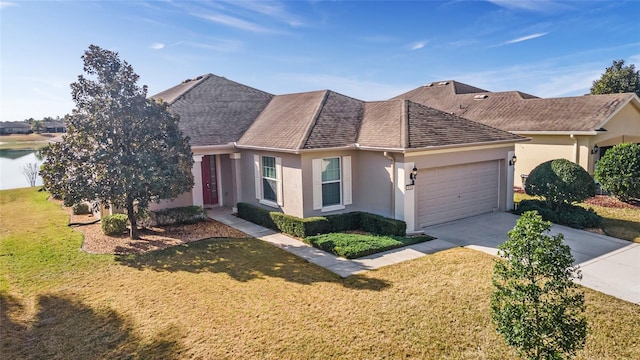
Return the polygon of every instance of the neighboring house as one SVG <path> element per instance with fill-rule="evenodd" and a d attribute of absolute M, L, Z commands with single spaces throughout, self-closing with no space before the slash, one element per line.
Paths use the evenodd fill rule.
<path fill-rule="evenodd" d="M 516 144 L 527 140 L 522 137 L 406 100 L 366 102 L 328 90 L 275 96 L 210 74 L 183 83 L 153 96 L 170 104 L 170 110 L 180 115 L 180 128 L 190 139 L 195 161 L 193 169 L 195 185 L 191 191 L 172 201 L 154 205 L 154 208 L 190 205 L 217 206 L 235 206 L 237 202 L 247 202 L 299 217 L 308 217 L 352 211 L 365 211 L 406 221 L 408 233 L 418 231 L 425 226 L 494 211 L 505 211 L 513 207 L 513 168 L 510 163 Z"/>
<path fill-rule="evenodd" d="M 15 121 L 16 122 L 0 122 L 0 134 L 27 134 L 32 133 L 31 125 L 27 123 Z"/>
<path fill-rule="evenodd" d="M 66 126 L 63 122 L 57 121 L 45 121 L 42 126 L 43 130 L 43 132 L 48 133 L 62 133 L 66 132 Z"/>
<path fill-rule="evenodd" d="M 564 158 L 579 164 L 592 175 L 595 163 L 605 151 L 617 144 L 625 142 L 640 143 L 640 99 L 633 93 L 601 95 L 588 95 L 573 97 L 543 99 L 517 91 L 503 92 L 491 92 L 455 81 L 442 81 L 425 85 L 398 96 L 393 99 L 407 99 L 453 114 L 497 128 L 530 138 L 530 142 L 516 144 L 516 157 L 517 155 L 515 186 L 522 186 L 520 175 L 526 175 L 541 163 L 551 159 Z"/>

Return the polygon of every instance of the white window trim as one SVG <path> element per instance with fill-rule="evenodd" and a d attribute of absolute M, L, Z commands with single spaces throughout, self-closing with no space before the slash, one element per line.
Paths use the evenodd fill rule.
<path fill-rule="evenodd" d="M 275 158 L 276 174 L 276 195 L 277 201 L 268 200 L 264 198 L 262 182 L 263 178 L 262 173 L 262 156 L 260 155 L 254 154 L 254 170 L 256 199 L 258 200 L 260 204 L 276 208 L 280 208 L 283 204 L 282 170 L 281 157 L 269 156 Z"/>
<path fill-rule="evenodd" d="M 352 187 L 351 164 L 351 156 L 334 156 L 324 158 L 312 159 L 313 209 L 323 212 L 328 212 L 346 209 L 346 205 L 352 205 Z M 332 158 L 338 158 L 340 161 L 340 167 L 341 175 L 340 180 L 324 182 L 322 180 L 322 160 Z M 340 182 L 341 203 L 327 206 L 323 206 L 322 201 L 322 185 L 325 183 L 332 183 L 335 182 Z"/>

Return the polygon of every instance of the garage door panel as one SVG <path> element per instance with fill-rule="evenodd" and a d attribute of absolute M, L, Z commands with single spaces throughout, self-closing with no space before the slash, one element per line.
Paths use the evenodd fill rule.
<path fill-rule="evenodd" d="M 418 200 L 417 219 L 421 227 L 481 214 L 493 211 L 498 207 L 499 161 L 484 162 L 421 170 L 419 176 L 419 183 L 416 187 Z"/>

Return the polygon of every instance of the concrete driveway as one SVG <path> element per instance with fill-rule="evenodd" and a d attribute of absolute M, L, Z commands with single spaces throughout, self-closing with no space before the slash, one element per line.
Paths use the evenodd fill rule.
<path fill-rule="evenodd" d="M 560 233 L 564 234 L 565 243 L 570 247 L 576 263 L 580 266 L 583 277 L 579 284 L 636 304 L 640 304 L 640 244 L 635 243 L 554 224 L 549 234 L 554 235 Z M 497 246 L 507 240 L 507 232 L 515 226 L 518 216 L 508 213 L 492 213 L 428 227 L 424 229 L 425 233 L 451 243 L 485 252 L 493 255 L 497 255 Z"/>

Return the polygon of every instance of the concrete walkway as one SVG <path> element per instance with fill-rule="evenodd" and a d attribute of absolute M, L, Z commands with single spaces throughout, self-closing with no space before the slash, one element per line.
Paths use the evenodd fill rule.
<path fill-rule="evenodd" d="M 231 214 L 231 210 L 227 208 L 208 209 L 209 217 L 239 230 L 253 237 L 267 242 L 337 274 L 343 278 L 365 271 L 391 265 L 455 247 L 466 247 L 496 255 L 498 246 L 507 239 L 506 233 L 514 227 L 519 216 L 507 213 L 495 213 L 482 215 L 425 228 L 425 232 L 438 239 L 353 260 L 341 258 L 306 244 L 301 241 L 241 219 Z M 573 255 L 582 272 L 583 278 L 580 283 L 585 286 L 636 304 L 640 304 L 640 245 L 615 238 L 574 229 L 554 224 L 550 234 L 564 233 L 565 243 L 569 245 Z"/>
<path fill-rule="evenodd" d="M 619 239 L 559 225 L 553 225 L 549 235 L 563 234 L 565 242 L 570 248 L 576 264 L 580 267 L 583 277 L 579 284 L 636 304 L 640 304 L 640 244 Z M 507 240 L 507 232 L 515 226 L 518 216 L 508 213 L 494 213 L 482 215 L 425 228 L 426 233 L 444 241 L 485 252 L 493 255 L 497 255 L 497 246 Z"/>
<path fill-rule="evenodd" d="M 253 237 L 270 243 L 282 249 L 298 256 L 312 263 L 325 268 L 334 273 L 344 278 L 368 270 L 376 269 L 385 266 L 417 258 L 422 256 L 458 246 L 438 239 L 368 256 L 353 260 L 348 260 L 318 249 L 286 235 L 260 226 L 239 218 L 231 214 L 231 210 L 227 208 L 217 208 L 208 210 L 209 217 L 215 220 L 235 228 Z"/>

